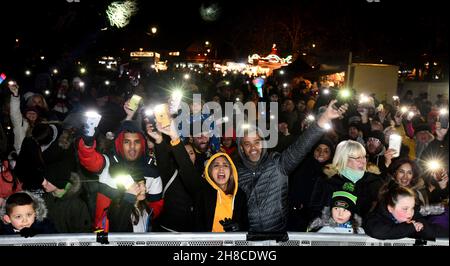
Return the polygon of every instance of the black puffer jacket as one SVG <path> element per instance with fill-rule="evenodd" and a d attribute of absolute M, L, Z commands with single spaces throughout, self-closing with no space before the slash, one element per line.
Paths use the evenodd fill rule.
<path fill-rule="evenodd" d="M 287 226 L 288 206 L 288 176 L 297 166 L 310 151 L 315 143 L 320 139 L 325 131 L 315 124 L 306 131 L 291 145 L 281 153 L 276 152 L 269 154 L 263 149 L 259 162 L 253 165 L 245 154 L 240 144 L 242 138 L 238 139 L 238 150 L 242 161 L 237 166 L 239 178 L 239 184 L 246 194 L 248 201 L 249 232 L 278 232 L 285 231 Z"/>
<path fill-rule="evenodd" d="M 399 239 L 408 237 L 411 238 L 427 240 L 435 240 L 436 236 L 436 232 L 434 228 L 426 222 L 426 220 L 421 217 L 417 208 L 412 219 L 417 222 L 421 222 L 424 226 L 422 231 L 416 232 L 415 228 L 413 224 L 404 222 L 402 223 L 396 223 L 395 218 L 388 211 L 385 205 L 380 204 L 376 210 L 369 215 L 367 219 L 363 223 L 363 227 L 367 235 L 371 236 L 371 237 L 384 240 L 385 239 Z"/>

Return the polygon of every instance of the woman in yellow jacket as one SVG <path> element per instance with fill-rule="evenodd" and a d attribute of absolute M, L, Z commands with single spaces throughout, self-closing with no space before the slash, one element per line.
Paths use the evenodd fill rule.
<path fill-rule="evenodd" d="M 162 128 L 158 127 L 159 131 L 170 136 L 171 140 L 170 142 L 174 157 L 178 165 L 179 175 L 185 185 L 188 192 L 193 197 L 194 201 L 195 231 L 203 232 L 247 231 L 248 227 L 247 200 L 245 193 L 238 187 L 238 177 L 237 170 L 231 158 L 225 153 L 216 153 L 207 161 L 203 175 L 197 171 L 188 154 L 176 131 L 173 127 Z"/>

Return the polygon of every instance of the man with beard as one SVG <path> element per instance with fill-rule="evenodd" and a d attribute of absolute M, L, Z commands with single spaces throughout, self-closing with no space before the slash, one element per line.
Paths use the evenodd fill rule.
<path fill-rule="evenodd" d="M 193 146 L 195 154 L 196 154 L 195 167 L 201 172 L 203 172 L 204 167 L 205 163 L 209 158 L 211 156 L 210 145 L 210 137 L 207 135 L 210 133 L 205 133 L 203 132 L 191 138 L 191 142 Z"/>
<path fill-rule="evenodd" d="M 114 141 L 114 147 L 109 155 L 97 153 L 96 148 L 96 142 L 93 135 L 84 134 L 78 143 L 78 155 L 80 163 L 85 169 L 98 175 L 100 184 L 99 191 L 97 195 L 96 209 L 94 223 L 95 228 L 107 232 L 109 229 L 109 221 L 106 215 L 110 204 L 112 200 L 117 200 L 129 193 L 122 193 L 118 188 L 116 178 L 120 175 L 130 175 L 136 183 L 144 177 L 146 182 L 146 197 L 149 202 L 149 206 L 152 210 L 152 218 L 156 218 L 159 214 L 162 208 L 163 203 L 162 196 L 162 182 L 158 172 L 149 155 L 144 133 L 139 128 L 137 124 L 133 121 L 123 121 Z"/>
<path fill-rule="evenodd" d="M 239 132 L 238 136 L 243 136 L 238 138 L 238 150 L 241 160 L 237 165 L 239 180 L 239 186 L 243 189 L 247 196 L 248 213 L 249 221 L 249 232 L 256 233 L 284 233 L 287 227 L 288 211 L 288 175 L 293 172 L 298 165 L 311 150 L 313 146 L 322 136 L 333 119 L 340 117 L 347 109 L 347 105 L 342 105 L 339 110 L 335 110 L 334 104 L 337 100 L 332 100 L 324 113 L 303 134 L 298 137 L 294 143 L 287 148 L 281 153 L 276 152 L 268 153 L 265 144 L 261 130 L 254 127 L 240 129 L 244 132 Z"/>

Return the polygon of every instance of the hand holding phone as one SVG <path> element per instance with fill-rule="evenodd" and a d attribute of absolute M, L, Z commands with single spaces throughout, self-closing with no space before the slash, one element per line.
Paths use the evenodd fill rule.
<path fill-rule="evenodd" d="M 12 94 L 17 97 L 19 94 L 19 87 L 15 81 L 11 80 L 8 83 L 8 87 Z"/>
<path fill-rule="evenodd" d="M 438 116 L 439 121 L 441 124 L 441 128 L 446 129 L 448 128 L 449 121 L 448 110 L 444 109 L 441 109 L 439 113 L 439 118 Z"/>
<path fill-rule="evenodd" d="M 352 97 L 352 94 L 350 90 L 348 89 L 342 89 L 336 92 L 333 92 L 334 97 L 336 100 L 336 101 L 333 106 L 334 109 L 337 110 L 343 105 L 347 102 L 348 104 Z"/>
<path fill-rule="evenodd" d="M 120 185 L 124 186 L 127 191 L 134 183 L 135 183 L 133 178 L 129 175 L 121 175 L 116 177 L 115 176 L 115 180 L 116 186 Z"/>
<path fill-rule="evenodd" d="M 395 150 L 395 152 L 393 156 L 393 158 L 397 157 L 400 155 L 401 145 L 402 140 L 401 136 L 396 134 L 391 134 L 389 138 L 389 148 L 387 149 L 391 149 Z"/>
<path fill-rule="evenodd" d="M 129 102 L 129 109 L 133 110 L 131 111 L 135 111 L 137 110 L 142 99 L 142 97 L 138 95 L 134 94 L 131 98 Z"/>
<path fill-rule="evenodd" d="M 167 104 L 161 104 L 154 107 L 156 108 L 153 109 L 156 121 L 157 122 L 159 123 L 162 128 L 164 128 L 171 125 L 171 121 L 169 113 L 169 108 Z"/>
<path fill-rule="evenodd" d="M 85 128 L 86 132 L 85 135 L 90 136 L 94 136 L 95 133 L 95 129 L 98 125 L 102 117 L 101 115 L 93 111 L 89 111 L 85 113 L 86 121 Z"/>

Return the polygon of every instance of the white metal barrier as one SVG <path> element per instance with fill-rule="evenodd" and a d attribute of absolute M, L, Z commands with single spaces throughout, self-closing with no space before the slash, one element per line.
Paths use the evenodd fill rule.
<path fill-rule="evenodd" d="M 87 234 L 65 234 L 43 235 L 36 236 L 29 238 L 25 238 L 16 235 L 0 236 L 0 246 L 214 246 L 411 246 L 415 245 L 434 246 L 449 246 L 449 239 L 438 239 L 435 241 L 427 241 L 419 242 L 414 239 L 407 238 L 396 240 L 380 240 L 369 237 L 366 235 L 338 234 L 304 233 L 290 232 L 288 234 L 289 240 L 283 242 L 274 240 L 249 241 L 246 233 L 110 233 L 105 235 Z"/>

